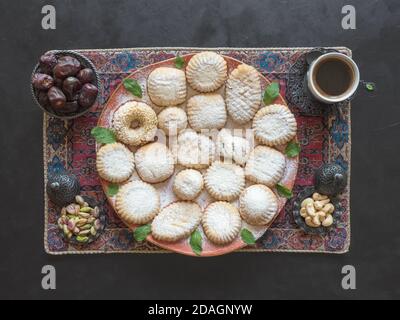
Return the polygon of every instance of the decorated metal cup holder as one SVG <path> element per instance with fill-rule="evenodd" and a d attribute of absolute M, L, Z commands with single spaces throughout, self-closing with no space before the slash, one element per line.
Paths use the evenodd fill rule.
<path fill-rule="evenodd" d="M 319 116 L 332 109 L 336 110 L 340 112 L 341 107 L 346 106 L 355 95 L 339 103 L 331 104 L 328 105 L 317 100 L 312 96 L 308 89 L 306 78 L 309 65 L 318 57 L 323 54 L 331 52 L 339 52 L 338 50 L 321 48 L 317 48 L 301 55 L 290 69 L 287 78 L 286 98 L 289 103 L 299 108 L 300 112 L 305 115 L 312 116 Z M 330 109 L 326 107 L 330 105 Z"/>

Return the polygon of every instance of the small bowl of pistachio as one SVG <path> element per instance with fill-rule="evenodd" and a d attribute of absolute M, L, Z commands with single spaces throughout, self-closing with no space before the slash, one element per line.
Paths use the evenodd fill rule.
<path fill-rule="evenodd" d="M 337 198 L 325 195 L 315 192 L 313 188 L 308 188 L 301 192 L 294 203 L 293 212 L 294 219 L 298 226 L 304 231 L 309 234 L 317 234 L 324 235 L 332 228 L 337 227 L 337 223 L 340 219 L 342 212 L 340 204 Z"/>
<path fill-rule="evenodd" d="M 86 196 L 77 195 L 75 198 L 75 202 L 69 204 L 61 209 L 61 214 L 57 222 L 60 230 L 65 240 L 73 244 L 82 245 L 89 244 L 97 240 L 100 235 L 104 230 L 106 222 L 105 214 L 99 207 L 93 198 Z"/>

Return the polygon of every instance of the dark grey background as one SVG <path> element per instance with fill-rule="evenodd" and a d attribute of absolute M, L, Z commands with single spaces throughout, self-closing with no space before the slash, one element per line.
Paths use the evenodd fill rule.
<path fill-rule="evenodd" d="M 157 298 L 241 299 L 292 298 L 400 298 L 399 278 L 400 274 L 400 215 L 399 176 L 400 93 L 398 79 L 400 68 L 400 4 L 398 0 L 375 1 L 371 0 L 329 1 L 294 0 L 248 1 L 229 0 L 107 1 L 84 0 L 42 1 L 2 0 L 0 4 L 0 139 L 1 143 L 0 172 L 1 199 L 0 212 L 0 298 L 130 298 L 134 299 Z M 352 118 L 352 243 L 350 253 L 342 256 L 306 254 L 235 254 L 209 259 L 196 259 L 173 254 L 159 255 L 114 255 L 50 257 L 43 252 L 42 114 L 32 101 L 29 91 L 30 73 L 40 54 L 49 49 L 102 48 L 158 46 L 225 46 L 240 47 L 319 46 L 350 46 L 360 67 L 362 79 L 375 81 L 378 89 L 373 93 L 362 91 L 353 103 Z M 57 291 L 47 292 L 41 289 L 41 267 L 50 263 L 57 268 Z M 41 7 L 45 4 L 55 4 L 57 11 L 57 29 L 52 31 L 41 30 Z M 344 291 L 341 287 L 341 267 L 348 263 L 357 268 L 357 291 Z M 342 30 L 341 25 L 341 7 L 352 3 L 357 9 L 357 30 Z"/>

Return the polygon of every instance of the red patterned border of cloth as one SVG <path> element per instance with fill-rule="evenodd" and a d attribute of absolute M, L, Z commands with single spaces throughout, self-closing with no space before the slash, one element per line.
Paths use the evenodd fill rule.
<path fill-rule="evenodd" d="M 168 252 L 146 242 L 140 243 L 134 240 L 132 232 L 122 223 L 108 203 L 101 187 L 95 167 L 95 142 L 89 131 L 96 125 L 98 117 L 110 94 L 127 75 L 141 67 L 180 55 L 203 50 L 212 50 L 237 59 L 255 67 L 270 80 L 279 81 L 281 86 L 281 94 L 285 94 L 287 73 L 300 56 L 312 48 L 141 48 L 137 49 L 75 50 L 91 59 L 100 74 L 101 87 L 99 99 L 89 112 L 80 118 L 69 121 L 64 121 L 45 115 L 43 124 L 44 154 L 44 182 L 46 186 L 48 174 L 63 167 L 71 171 L 79 178 L 83 194 L 94 197 L 105 210 L 107 214 L 107 225 L 104 232 L 97 241 L 85 247 L 66 243 L 57 227 L 58 210 L 49 200 L 45 191 L 45 231 L 44 242 L 46 252 L 53 255 L 68 254 L 118 253 L 159 253 Z M 330 230 L 325 236 L 305 234 L 296 224 L 292 215 L 293 202 L 299 192 L 306 187 L 313 185 L 313 172 L 325 162 L 337 162 L 350 172 L 351 137 L 350 104 L 342 108 L 340 114 L 331 112 L 327 115 L 315 116 L 302 115 L 296 105 L 289 105 L 297 118 L 299 139 L 302 148 L 298 173 L 294 190 L 294 196 L 287 204 L 269 230 L 258 240 L 256 245 L 240 251 L 263 252 L 294 252 L 345 253 L 350 249 L 350 177 L 345 191 L 340 197 L 340 202 L 344 211 L 335 228 Z M 334 48 L 350 55 L 351 51 L 346 48 Z"/>

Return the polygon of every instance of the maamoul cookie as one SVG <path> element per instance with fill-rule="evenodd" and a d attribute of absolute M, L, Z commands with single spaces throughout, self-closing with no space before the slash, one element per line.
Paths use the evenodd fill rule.
<path fill-rule="evenodd" d="M 266 186 L 258 184 L 259 185 L 253 185 L 245 189 L 240 196 L 239 201 L 239 209 L 241 216 L 245 221 L 251 225 L 256 225 L 260 226 L 269 224 L 277 213 L 278 209 L 278 200 L 276 196 L 271 189 Z"/>
<path fill-rule="evenodd" d="M 265 146 L 257 146 L 251 153 L 245 167 L 245 174 L 248 179 L 256 183 L 264 184 L 270 187 L 274 187 L 280 180 L 284 174 L 286 162 L 285 157 L 283 154 L 275 149 Z"/>
<path fill-rule="evenodd" d="M 200 223 L 202 215 L 202 211 L 199 205 L 194 202 L 188 201 L 179 201 L 169 205 L 161 210 L 159 214 L 154 219 L 151 226 L 152 232 L 152 236 L 157 240 L 169 242 L 174 242 L 186 238 L 197 228 Z"/>
<path fill-rule="evenodd" d="M 221 95 L 217 94 L 209 93 L 211 94 L 204 94 L 196 95 L 190 98 L 187 103 L 187 109 L 189 124 L 194 130 L 199 131 L 202 129 L 218 129 L 223 128 L 227 120 L 227 116 L 224 99 Z"/>
<path fill-rule="evenodd" d="M 118 140 L 130 146 L 137 146 L 153 140 L 157 130 L 157 116 L 153 109 L 145 103 L 133 101 L 129 101 L 125 103 L 115 112 L 113 120 L 113 126 Z"/>
<path fill-rule="evenodd" d="M 156 215 L 159 212 L 160 202 L 159 196 L 155 188 L 151 185 L 141 181 L 131 181 L 120 188 L 116 198 L 115 207 L 118 214 L 122 220 L 130 224 L 145 224 L 151 221 Z"/>
<path fill-rule="evenodd" d="M 150 98 L 153 103 L 161 107 L 171 106 L 178 105 L 182 103 L 186 100 L 186 95 L 187 91 L 186 86 L 186 79 L 184 71 L 175 68 L 165 67 L 159 67 L 152 71 L 148 77 L 147 83 L 148 89 L 148 93 Z"/>
<path fill-rule="evenodd" d="M 186 169 L 179 172 L 175 177 L 173 186 L 173 190 L 177 197 L 183 200 L 192 200 L 196 198 L 201 192 L 203 188 L 204 184 L 202 175 L 199 171 L 191 169 Z"/>
<path fill-rule="evenodd" d="M 207 170 L 204 177 L 205 185 L 207 190 L 211 196 L 218 200 L 224 200 L 229 201 L 237 198 L 245 187 L 245 176 L 243 168 L 235 164 L 226 163 L 220 162 L 214 162 Z"/>
<path fill-rule="evenodd" d="M 215 151 L 215 145 L 213 141 L 205 135 L 199 134 L 192 130 L 188 129 L 182 132 L 178 137 L 177 141 L 178 145 L 177 148 L 177 159 L 178 163 L 186 167 L 191 168 L 200 169 L 207 168 L 212 161 L 214 157 Z"/>
<path fill-rule="evenodd" d="M 216 145 L 217 155 L 223 157 L 225 162 L 234 160 L 233 161 L 240 165 L 244 165 L 248 158 L 250 151 L 250 143 L 246 139 L 239 136 L 233 136 L 230 129 L 222 129 L 219 133 L 217 139 Z"/>
<path fill-rule="evenodd" d="M 273 104 L 260 109 L 255 116 L 253 120 L 253 126 L 255 137 L 260 143 L 270 146 L 282 145 L 290 141 L 296 135 L 297 127 L 296 119 L 288 107 L 278 104 Z"/>
<path fill-rule="evenodd" d="M 190 60 L 187 66 L 186 71 L 186 76 L 188 81 L 192 88 L 200 92 L 211 92 L 217 90 L 223 84 L 227 77 L 227 66 L 226 62 L 223 57 L 213 52 L 202 52 L 193 56 Z"/>
<path fill-rule="evenodd" d="M 158 120 L 159 128 L 163 130 L 167 136 L 176 136 L 181 131 L 187 127 L 187 117 L 186 113 L 182 108 L 176 107 L 168 107 L 161 111 L 158 115 Z"/>
<path fill-rule="evenodd" d="M 237 237 L 240 231 L 242 222 L 238 209 L 230 203 L 221 201 L 212 203 L 207 207 L 204 214 L 202 218 L 202 225 L 205 233 L 208 239 L 212 242 L 216 244 L 222 245 L 230 243 Z"/>
<path fill-rule="evenodd" d="M 143 180 L 150 183 L 158 183 L 166 180 L 173 174 L 174 170 L 174 159 L 172 154 L 168 148 L 163 144 L 158 142 L 154 142 L 146 145 L 138 149 L 135 155 L 136 168 L 137 172 L 141 178 Z"/>
<path fill-rule="evenodd" d="M 120 143 L 114 143 L 110 144 L 106 144 L 99 149 L 97 153 L 96 166 L 100 177 L 110 182 L 115 183 L 120 183 L 126 181 L 133 173 L 135 166 L 133 153 L 126 147 Z"/>
<path fill-rule="evenodd" d="M 261 87 L 259 75 L 255 68 L 245 64 L 241 64 L 235 69 L 231 73 L 228 78 L 226 85 L 226 103 L 228 112 L 234 121 L 241 124 L 248 122 L 252 119 L 259 108 L 261 103 Z"/>

